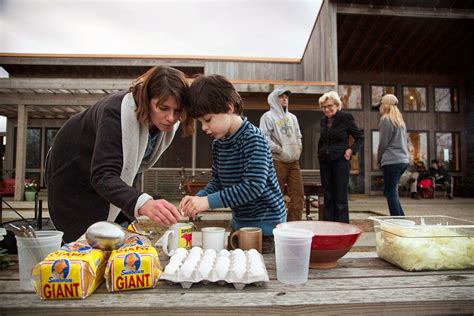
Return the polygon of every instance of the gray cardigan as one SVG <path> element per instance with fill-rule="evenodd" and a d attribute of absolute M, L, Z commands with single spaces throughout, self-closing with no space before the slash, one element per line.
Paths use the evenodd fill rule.
<path fill-rule="evenodd" d="M 407 134 L 406 127 L 396 128 L 388 118 L 385 118 L 380 120 L 379 131 L 379 143 L 377 159 L 378 164 L 382 166 L 401 163 L 409 163 L 409 155 L 407 141 Z"/>

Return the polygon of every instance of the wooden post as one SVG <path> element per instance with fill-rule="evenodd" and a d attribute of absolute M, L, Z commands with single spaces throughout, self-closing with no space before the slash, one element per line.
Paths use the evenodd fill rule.
<path fill-rule="evenodd" d="M 15 172 L 15 188 L 14 201 L 22 201 L 24 198 L 24 183 L 25 177 L 26 155 L 26 143 L 28 119 L 28 113 L 26 105 L 18 105 L 17 139 L 16 153 Z"/>

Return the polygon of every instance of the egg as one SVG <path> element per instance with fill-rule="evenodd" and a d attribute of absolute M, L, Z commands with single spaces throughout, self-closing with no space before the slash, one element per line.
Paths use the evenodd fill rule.
<path fill-rule="evenodd" d="M 180 255 L 175 255 L 170 258 L 169 263 L 170 263 L 174 262 L 180 265 L 181 264 L 183 260 L 186 256 Z"/>
<path fill-rule="evenodd" d="M 174 253 L 174 255 L 178 255 L 178 254 L 185 257 L 186 256 L 188 255 L 188 251 L 184 248 L 177 248 Z"/>
<path fill-rule="evenodd" d="M 202 248 L 195 246 L 190 250 L 190 254 L 197 253 L 200 255 L 202 255 L 203 251 Z"/>
<path fill-rule="evenodd" d="M 204 261 L 206 264 L 210 264 L 212 266 L 215 260 L 215 258 L 211 258 L 210 256 L 203 256 L 200 262 L 201 265 Z"/>
<path fill-rule="evenodd" d="M 246 271 L 246 270 L 245 266 L 239 265 L 233 267 L 233 271 L 237 279 L 242 279 Z"/>
<path fill-rule="evenodd" d="M 213 267 L 212 262 L 202 261 L 201 262 L 198 270 L 202 277 L 206 279 L 209 275 Z"/>
<path fill-rule="evenodd" d="M 233 260 L 233 266 L 241 266 L 246 267 L 247 263 L 247 261 L 245 257 L 234 257 Z"/>
<path fill-rule="evenodd" d="M 195 252 L 191 252 L 187 258 L 187 260 L 192 260 L 196 262 L 197 262 L 201 259 L 201 255 L 199 253 Z"/>
<path fill-rule="evenodd" d="M 237 249 L 235 249 L 232 254 L 234 257 L 237 256 L 245 256 L 245 254 L 243 250 L 239 248 Z"/>
<path fill-rule="evenodd" d="M 211 256 L 216 257 L 217 255 L 216 251 L 213 249 L 208 249 L 204 251 L 204 256 Z"/>
<path fill-rule="evenodd" d="M 230 258 L 228 257 L 222 256 L 217 258 L 216 264 L 223 264 L 229 266 L 230 264 Z"/>
<path fill-rule="evenodd" d="M 164 272 L 169 275 L 172 275 L 176 273 L 179 268 L 179 264 L 170 262 L 165 268 Z"/>
<path fill-rule="evenodd" d="M 256 277 L 264 275 L 264 270 L 263 266 L 259 265 L 254 265 L 252 264 L 249 270 L 249 274 L 252 276 Z"/>
<path fill-rule="evenodd" d="M 190 260 L 186 260 L 181 267 L 180 271 L 181 275 L 185 278 L 189 278 L 192 274 L 195 268 L 196 264 L 195 262 Z"/>
<path fill-rule="evenodd" d="M 260 258 L 260 253 L 255 249 L 249 249 L 247 253 L 249 257 L 256 257 Z"/>
<path fill-rule="evenodd" d="M 219 278 L 224 279 L 227 274 L 229 270 L 229 265 L 227 264 L 223 261 L 219 262 L 217 262 L 215 267 L 215 271 L 216 271 Z"/>
<path fill-rule="evenodd" d="M 228 257 L 230 256 L 230 252 L 226 249 L 223 249 L 219 251 L 218 256 L 224 256 Z"/>

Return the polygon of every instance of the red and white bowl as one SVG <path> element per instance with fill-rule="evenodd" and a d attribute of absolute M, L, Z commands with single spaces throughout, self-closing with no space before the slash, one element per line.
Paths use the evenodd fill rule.
<path fill-rule="evenodd" d="M 360 228 L 354 225 L 344 223 L 325 221 L 295 221 L 279 224 L 277 227 L 299 228 L 311 231 L 314 234 L 312 238 L 310 260 L 310 268 L 317 268 L 324 269 L 336 267 L 337 261 L 349 251 L 358 239 L 362 232 Z"/>

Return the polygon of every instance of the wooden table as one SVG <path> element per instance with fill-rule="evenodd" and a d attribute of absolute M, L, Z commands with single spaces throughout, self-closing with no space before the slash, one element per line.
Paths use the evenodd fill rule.
<path fill-rule="evenodd" d="M 71 300 L 41 301 L 35 293 L 26 293 L 19 290 L 19 277 L 17 267 L 13 267 L 7 270 L 0 270 L 0 315 L 23 314 L 56 314 L 79 315 L 95 314 L 108 315 L 124 314 L 129 315 L 173 314 L 193 315 L 200 314 L 249 314 L 260 315 L 272 313 L 289 314 L 307 313 L 340 314 L 470 314 L 474 312 L 474 270 L 415 272 L 405 272 L 376 257 L 375 253 L 362 253 L 350 252 L 340 260 L 337 268 L 326 270 L 310 270 L 308 283 L 300 285 L 287 285 L 276 281 L 275 260 L 274 255 L 264 255 L 270 281 L 261 287 L 248 286 L 243 290 L 235 290 L 231 284 L 221 286 L 214 284 L 207 285 L 195 284 L 188 290 L 182 289 L 180 285 L 169 285 L 162 281 L 153 289 L 113 293 L 108 293 L 104 283 L 91 296 L 84 300 Z"/>

